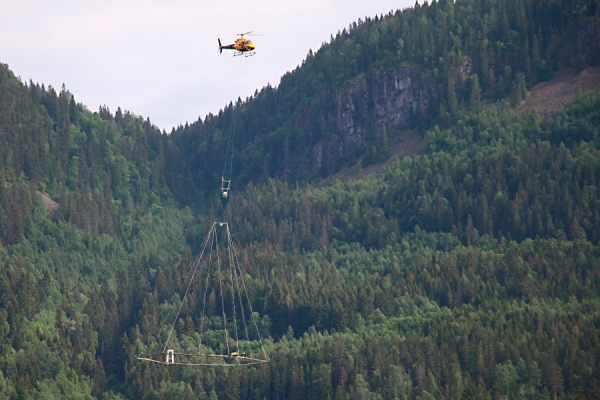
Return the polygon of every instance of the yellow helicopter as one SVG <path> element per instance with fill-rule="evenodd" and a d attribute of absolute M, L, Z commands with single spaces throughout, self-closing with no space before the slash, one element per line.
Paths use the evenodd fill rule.
<path fill-rule="evenodd" d="M 223 49 L 230 50 L 234 50 L 234 56 L 238 56 L 242 55 L 246 56 L 252 56 L 256 53 L 254 52 L 255 46 L 252 41 L 243 36 L 250 35 L 252 31 L 240 34 L 238 34 L 239 38 L 235 40 L 235 43 L 228 45 L 222 45 L 220 39 L 218 39 L 219 49 L 221 55 Z"/>

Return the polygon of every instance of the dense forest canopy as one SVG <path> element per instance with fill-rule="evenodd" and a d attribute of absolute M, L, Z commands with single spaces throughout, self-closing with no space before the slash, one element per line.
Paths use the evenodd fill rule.
<path fill-rule="evenodd" d="M 581 70 L 599 63 L 600 13 L 597 0 L 488 0 L 426 3 L 405 10 L 353 22 L 282 78 L 278 88 L 266 87 L 252 97 L 167 134 L 158 130 L 150 121 L 122 109 L 90 111 L 67 90 L 21 82 L 5 64 L 0 67 L 0 397 L 12 399 L 55 398 L 357 399 L 432 398 L 597 398 L 600 391 L 600 94 L 580 95 L 576 103 L 549 116 L 512 111 L 534 84 L 549 79 L 560 67 Z M 172 313 L 181 306 L 181 291 L 213 217 L 233 112 L 237 115 L 232 201 L 226 214 L 242 261 L 250 299 L 271 362 L 249 368 L 197 368 L 141 363 L 135 356 L 162 350 Z M 173 346 L 184 351 L 220 347 L 218 288 L 208 290 L 209 332 L 200 337 L 202 288 L 192 285 L 174 329 Z M 346 183 L 327 178 L 344 166 L 377 164 L 389 156 L 389 142 L 407 128 L 417 130 L 424 140 L 419 154 L 401 157 L 382 173 Z M 55 211 L 40 194 L 47 194 L 59 204 Z"/>
<path fill-rule="evenodd" d="M 528 88 L 551 77 L 554 70 L 567 66 L 581 67 L 599 64 L 598 12 L 597 1 L 512 0 L 488 1 L 466 1 L 425 3 L 405 10 L 354 22 L 336 34 L 316 52 L 310 52 L 300 67 L 284 75 L 278 87 L 266 87 L 249 99 L 238 102 L 235 169 L 238 173 L 237 185 L 245 185 L 248 181 L 265 182 L 270 176 L 290 182 L 312 180 L 327 176 L 363 157 L 363 163 L 377 162 L 386 156 L 379 119 L 382 107 L 390 105 L 377 103 L 383 92 L 393 91 L 392 85 L 399 85 L 399 76 L 386 80 L 387 71 L 402 67 L 411 72 L 409 80 L 397 96 L 385 98 L 386 102 L 407 102 L 403 115 L 386 122 L 387 136 L 394 136 L 406 127 L 419 127 L 423 132 L 437 124 L 449 126 L 466 111 L 480 109 L 486 102 L 504 99 L 514 104 L 519 102 Z M 230 104 L 217 115 L 212 115 L 172 132 L 173 139 L 184 152 L 181 159 L 189 168 L 182 168 L 188 181 L 201 190 L 210 189 L 213 181 L 219 178 L 218 159 L 223 154 L 234 104 Z M 347 91 L 354 97 L 353 114 L 357 134 L 344 134 L 343 100 Z"/>

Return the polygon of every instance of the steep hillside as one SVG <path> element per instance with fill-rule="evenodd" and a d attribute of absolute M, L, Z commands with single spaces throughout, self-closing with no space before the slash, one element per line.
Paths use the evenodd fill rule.
<path fill-rule="evenodd" d="M 334 36 L 315 53 L 310 53 L 299 68 L 283 76 L 278 88 L 266 87 L 252 97 L 238 103 L 236 138 L 237 153 L 234 167 L 238 189 L 250 182 L 264 182 L 271 177 L 291 182 L 314 181 L 331 175 L 361 159 L 363 167 L 387 160 L 389 143 L 406 129 L 418 129 L 421 134 L 435 125 L 449 126 L 467 111 L 479 109 L 485 103 L 505 99 L 515 106 L 524 98 L 527 89 L 552 77 L 553 71 L 568 67 L 594 66 L 599 63 L 600 24 L 595 0 L 585 5 L 573 0 L 558 2 L 543 0 L 522 1 L 495 0 L 491 1 L 440 1 L 354 23 Z M 218 114 L 173 131 L 174 144 L 180 149 L 188 181 L 201 190 L 211 190 L 211 184 L 220 178 L 216 158 L 225 152 L 233 108 L 232 103 Z"/>
<path fill-rule="evenodd" d="M 542 115 L 552 114 L 564 107 L 568 107 L 577 101 L 579 97 L 586 95 L 590 91 L 600 92 L 600 66 L 585 69 L 576 75 L 575 69 L 564 69 L 556 72 L 550 80 L 536 85 L 528 92 L 525 99 L 514 110 L 520 114 L 534 111 Z M 362 158 L 359 158 L 356 164 L 350 167 L 343 168 L 337 173 L 333 175 L 333 179 L 344 181 L 359 179 L 373 173 L 380 173 L 395 161 L 409 155 L 416 155 L 421 147 L 423 140 L 415 130 L 405 130 L 396 136 L 390 143 L 389 158 L 383 162 L 374 164 L 362 169 Z M 495 107 L 495 103 L 489 107 Z"/>
<path fill-rule="evenodd" d="M 134 396 L 166 396 L 171 391 L 217 397 L 324 398 L 442 398 L 502 396 L 592 398 L 598 394 L 597 366 L 600 359 L 600 274 L 598 270 L 600 219 L 597 182 L 600 173 L 599 94 L 594 94 L 546 119 L 536 114 L 518 115 L 509 109 L 492 109 L 468 116 L 451 128 L 427 131 L 420 154 L 403 158 L 381 174 L 354 181 L 319 187 L 289 185 L 274 179 L 263 185 L 251 185 L 231 203 L 231 220 L 252 283 L 255 308 L 270 328 L 267 349 L 272 361 L 255 369 L 219 371 L 214 378 L 206 371 L 189 371 L 174 378 L 146 364 L 136 363 L 132 356 L 159 350 L 166 327 L 150 318 L 154 308 L 175 304 L 167 300 L 171 289 L 156 283 L 156 296 L 165 302 L 144 305 L 140 313 L 148 318 L 129 337 L 129 372 Z M 191 309 L 181 317 L 186 320 L 178 332 L 178 347 L 191 352 L 199 339 L 192 333 L 201 323 L 199 313 Z M 198 308 L 202 295 L 195 286 L 190 293 Z M 169 270 L 164 274 L 168 283 L 176 274 Z"/>
<path fill-rule="evenodd" d="M 573 104 L 578 98 L 590 91 L 600 91 L 600 67 L 586 68 L 577 75 L 573 69 L 566 69 L 559 71 L 548 81 L 535 86 L 527 96 L 527 98 L 517 107 L 516 111 L 520 113 L 525 113 L 534 110 L 542 115 L 552 114 L 561 108 Z"/>
<path fill-rule="evenodd" d="M 201 243 L 214 220 L 214 192 L 218 185 L 234 107 L 163 136 L 148 120 L 118 109 L 113 115 L 105 106 L 92 113 L 68 91 L 20 82 L 5 64 L 0 69 L 0 398 L 199 399 L 292 399 L 597 398 L 600 391 L 600 183 L 600 94 L 583 92 L 547 113 L 528 112 L 541 91 L 562 92 L 564 75 L 534 87 L 564 67 L 584 71 L 571 79 L 584 81 L 598 64 L 598 1 L 493 0 L 437 2 L 352 24 L 288 74 L 277 88 L 266 88 L 238 105 L 234 186 L 225 218 L 231 227 L 257 325 L 270 362 L 249 368 L 165 366 L 137 361 L 137 355 L 161 354 L 168 336 L 177 352 L 228 351 L 221 338 L 235 335 L 240 317 L 224 321 L 218 286 L 187 285 Z M 60 205 L 48 214 L 41 193 L 46 193 Z M 359 170 L 346 175 L 343 166 Z"/>

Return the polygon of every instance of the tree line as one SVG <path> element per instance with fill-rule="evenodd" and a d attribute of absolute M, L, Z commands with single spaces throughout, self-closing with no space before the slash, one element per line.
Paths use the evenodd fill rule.
<path fill-rule="evenodd" d="M 214 192 L 220 181 L 219 161 L 224 153 L 233 103 L 217 114 L 165 134 L 143 118 L 126 111 L 88 110 L 67 90 L 20 82 L 5 64 L 0 67 L 0 396 L 11 398 L 332 398 L 455 398 L 536 397 L 593 398 L 600 392 L 598 373 L 599 286 L 598 261 L 598 133 L 600 98 L 596 93 L 549 117 L 515 114 L 509 107 L 521 100 L 524 90 L 566 64 L 596 65 L 598 45 L 576 46 L 589 38 L 577 26 L 594 29 L 598 2 L 500 1 L 436 2 L 351 24 L 283 78 L 278 88 L 267 87 L 236 107 L 240 120 L 234 171 L 239 171 L 227 215 L 240 254 L 252 302 L 270 359 L 269 364 L 243 369 L 165 367 L 140 363 L 134 357 L 163 348 L 169 312 L 180 305 L 179 293 L 214 214 Z M 333 94 L 346 80 L 400 63 L 428 68 L 439 80 L 439 98 L 421 113 L 416 109 L 409 126 L 423 130 L 424 142 L 420 154 L 401 158 L 383 174 L 345 183 L 321 180 L 333 170 L 288 169 L 284 180 L 278 174 L 335 130 Z M 193 285 L 174 330 L 174 347 L 190 351 L 220 344 L 198 336 L 203 288 Z M 453 78 L 468 55 L 473 73 L 464 82 Z M 38 192 L 48 192 L 61 206 L 48 214 Z M 214 325 L 210 334 L 219 338 L 217 306 L 208 309 Z M 352 163 L 367 154 L 368 144 L 344 162 Z M 371 150 L 382 151 L 383 138 L 372 136 Z M 308 125 L 294 126 L 302 112 Z M 575 43 L 568 55 L 561 44 Z M 213 288 L 207 297 L 219 298 Z"/>

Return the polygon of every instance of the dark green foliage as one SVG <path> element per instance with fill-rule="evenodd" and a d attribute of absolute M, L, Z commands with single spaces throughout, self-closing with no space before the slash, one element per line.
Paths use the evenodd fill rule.
<path fill-rule="evenodd" d="M 352 24 L 315 53 L 311 51 L 300 68 L 284 76 L 278 89 L 267 87 L 245 102 L 238 101 L 233 195 L 225 217 L 230 223 L 254 311 L 270 362 L 256 367 L 223 369 L 164 366 L 139 362 L 135 356 L 161 352 L 195 255 L 213 219 L 213 193 L 219 186 L 234 105 L 166 135 L 142 118 L 118 109 L 114 115 L 105 107 L 91 113 L 66 90 L 21 83 L 4 64 L 0 70 L 0 398 L 272 399 L 513 398 L 597 398 L 600 391 L 600 290 L 599 255 L 600 95 L 592 94 L 552 116 L 517 115 L 505 107 L 522 101 L 527 88 L 563 66 L 596 64 L 597 1 L 441 1 Z M 326 146 L 338 132 L 336 97 L 350 79 L 371 79 L 401 63 L 429 71 L 436 93 L 422 85 L 407 125 L 421 128 L 425 139 L 420 154 L 400 159 L 382 174 L 347 183 L 320 180 L 361 157 L 364 166 L 387 160 L 394 135 L 402 126 L 377 128 L 372 103 L 360 104 L 356 119 L 365 131 L 364 143 L 348 141 L 343 155 Z M 224 351 L 216 284 L 208 290 L 206 333 L 200 337 L 203 286 L 195 283 L 187 295 L 172 338 L 173 347 L 195 353 L 203 346 Z M 57 211 L 47 210 L 39 192 L 47 193 L 59 203 Z M 310 157 L 319 148 L 322 161 Z"/>
<path fill-rule="evenodd" d="M 310 51 L 300 67 L 284 75 L 277 89 L 267 86 L 250 98 L 237 103 L 236 155 L 234 168 L 239 188 L 251 181 L 264 183 L 271 177 L 289 182 L 317 180 L 336 172 L 344 165 L 354 164 L 362 156 L 362 166 L 370 165 L 385 159 L 386 141 L 392 139 L 404 126 L 419 127 L 422 132 L 436 124 L 447 127 L 466 112 L 479 109 L 486 103 L 504 99 L 514 106 L 521 102 L 528 88 L 551 77 L 554 70 L 567 66 L 598 65 L 600 26 L 597 16 L 597 0 L 583 4 L 576 0 L 558 1 L 551 0 L 513 1 L 503 0 L 465 1 L 440 1 L 355 22 L 335 35 L 317 51 Z M 173 130 L 172 137 L 181 152 L 182 174 L 190 185 L 201 190 L 212 190 L 219 178 L 234 105 L 230 104 L 218 114 Z M 411 68 L 415 95 L 409 120 L 400 126 L 387 126 L 386 139 L 379 137 L 383 130 L 375 129 L 379 111 L 373 105 L 378 93 L 394 89 L 377 86 L 378 79 L 400 66 Z M 355 139 L 342 135 L 340 96 L 362 80 L 366 81 L 364 90 L 355 100 L 353 113 L 356 125 L 366 131 L 358 152 Z"/>
<path fill-rule="evenodd" d="M 428 133 L 422 155 L 400 161 L 385 174 L 349 184 L 337 184 L 323 188 L 295 187 L 273 179 L 265 185 L 250 186 L 232 202 L 231 218 L 249 277 L 255 311 L 270 316 L 272 340 L 266 346 L 272 362 L 256 369 L 238 371 L 242 376 L 223 381 L 202 370 L 182 379 L 201 395 L 215 389 L 219 397 L 321 398 L 365 396 L 450 397 L 523 393 L 525 397 L 578 394 L 592 399 L 599 387 L 596 377 L 600 346 L 597 339 L 600 325 L 598 258 L 595 200 L 589 197 L 599 169 L 597 131 L 600 96 L 594 95 L 546 120 L 534 114 L 519 117 L 511 111 L 490 111 L 470 116 L 449 130 L 434 129 Z M 143 332 L 130 354 L 147 353 L 165 330 L 157 325 L 149 338 Z M 144 374 L 151 367 L 139 363 L 133 376 Z M 199 288 L 191 290 L 192 304 L 198 304 Z M 197 324 L 198 310 L 183 315 Z M 160 390 L 158 385 L 142 392 L 149 394 Z M 178 340 L 187 341 L 183 325 Z M 204 382 L 197 390 L 194 379 Z"/>

